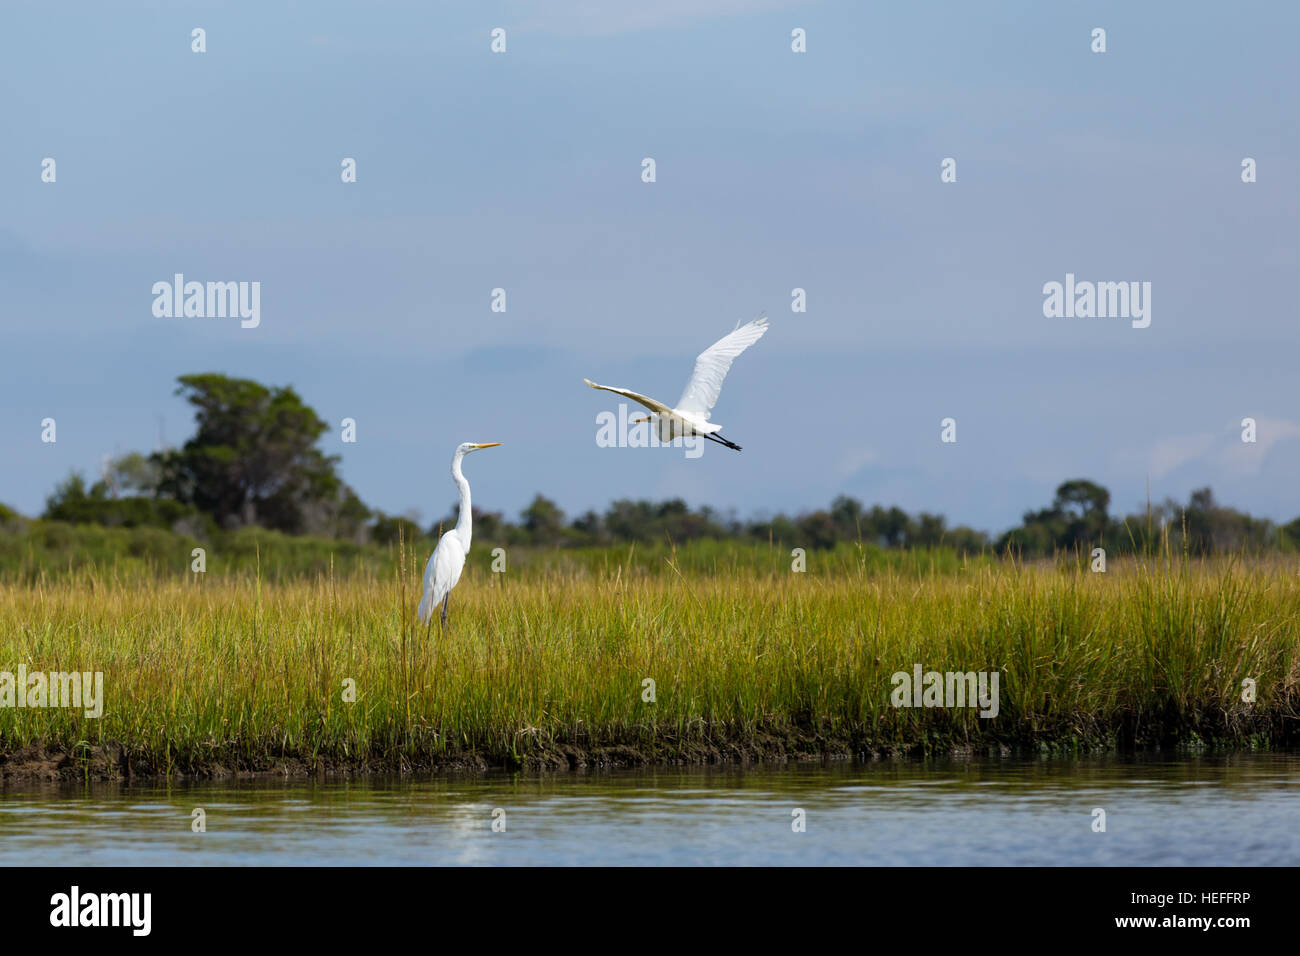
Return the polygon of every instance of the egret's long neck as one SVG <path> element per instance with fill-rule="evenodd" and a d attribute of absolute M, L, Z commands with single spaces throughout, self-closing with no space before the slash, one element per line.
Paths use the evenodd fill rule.
<path fill-rule="evenodd" d="M 470 547 L 472 528 L 472 522 L 471 493 L 469 484 L 462 472 L 461 467 L 463 455 L 457 454 L 453 460 L 451 472 L 454 481 L 458 487 L 460 494 L 460 504 L 458 520 L 455 531 L 461 541 L 467 553 Z"/>

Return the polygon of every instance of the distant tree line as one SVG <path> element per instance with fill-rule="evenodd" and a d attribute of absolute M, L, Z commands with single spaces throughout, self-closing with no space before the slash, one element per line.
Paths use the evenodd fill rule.
<path fill-rule="evenodd" d="M 1169 498 L 1141 512 L 1118 517 L 1109 513 L 1110 495 L 1106 488 L 1082 478 L 1061 483 L 1049 508 L 1024 513 L 1021 526 L 1005 533 L 995 541 L 996 550 L 1038 555 L 1067 551 L 1085 551 L 1102 546 L 1109 553 L 1157 549 L 1166 539 L 1172 548 L 1197 555 L 1277 549 L 1294 550 L 1300 547 L 1300 517 L 1282 526 L 1217 503 L 1209 486 L 1192 492 L 1186 504 Z"/>
<path fill-rule="evenodd" d="M 1060 484 L 1050 507 L 1026 513 L 1020 526 L 996 537 L 966 526 L 949 527 L 945 516 L 926 512 L 909 514 L 896 507 L 866 506 L 852 497 L 839 495 L 826 510 L 745 521 L 722 515 L 707 506 L 692 511 L 681 498 L 662 502 L 615 500 L 603 514 L 590 510 L 571 520 L 550 500 L 538 494 L 514 523 L 499 513 L 474 509 L 475 533 L 492 542 L 552 546 L 594 546 L 619 543 L 661 541 L 683 542 L 700 538 L 735 539 L 817 549 L 831 548 L 842 542 L 854 542 L 886 548 L 923 548 L 945 546 L 967 554 L 988 551 L 1035 557 L 1065 552 L 1089 553 L 1098 546 L 1112 554 L 1158 549 L 1166 545 L 1198 555 L 1300 548 L 1300 517 L 1283 527 L 1216 503 L 1209 487 L 1193 492 L 1186 505 L 1170 499 L 1145 511 L 1121 517 L 1109 515 L 1109 491 L 1090 481 L 1079 479 Z M 427 532 L 455 525 L 456 509 Z M 407 538 L 427 533 L 411 522 L 402 531 Z M 390 541 L 396 536 L 396 524 L 384 528 Z"/>
<path fill-rule="evenodd" d="M 180 377 L 178 390 L 196 409 L 197 432 L 182 447 L 145 455 L 134 451 L 110 462 L 100 480 L 90 484 L 75 471 L 48 497 L 42 519 L 82 524 L 161 527 L 201 537 L 215 531 L 256 525 L 286 533 L 382 544 L 430 539 L 456 522 L 456 511 L 424 528 L 412 519 L 369 508 L 336 473 L 337 457 L 326 455 L 315 446 L 329 426 L 289 387 L 268 387 L 252 381 L 210 373 Z M 1196 554 L 1295 548 L 1300 542 L 1300 517 L 1284 526 L 1217 504 L 1209 487 L 1194 492 L 1185 504 L 1170 499 L 1139 514 L 1111 515 L 1109 491 L 1092 481 L 1077 479 L 1062 483 L 1049 507 L 1024 513 L 1021 525 L 996 538 L 967 526 L 950 527 L 943 515 L 872 506 L 842 494 L 824 510 L 747 520 L 706 507 L 691 509 L 681 498 L 660 502 L 624 499 L 613 501 L 602 514 L 591 509 L 571 519 L 552 501 L 538 494 L 513 522 L 502 513 L 474 509 L 476 539 L 496 544 L 553 547 L 601 546 L 618 543 L 737 539 L 822 550 L 849 541 L 889 548 L 950 547 L 960 552 L 994 551 L 1031 557 L 1103 547 L 1112 554 L 1169 545 Z M 0 505 L 0 533 L 18 517 Z"/>

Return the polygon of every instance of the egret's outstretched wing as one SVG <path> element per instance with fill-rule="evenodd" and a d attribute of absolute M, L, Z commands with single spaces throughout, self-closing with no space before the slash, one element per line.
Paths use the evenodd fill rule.
<path fill-rule="evenodd" d="M 738 328 L 715 343 L 697 357 L 693 373 L 677 405 L 679 410 L 707 417 L 716 403 L 725 377 L 735 357 L 759 340 L 769 327 L 767 317 L 760 317 Z"/>
<path fill-rule="evenodd" d="M 671 413 L 673 409 L 656 400 L 624 388 L 601 385 L 584 378 L 584 382 L 593 388 L 610 391 L 622 395 L 635 401 L 654 412 L 661 414 Z"/>

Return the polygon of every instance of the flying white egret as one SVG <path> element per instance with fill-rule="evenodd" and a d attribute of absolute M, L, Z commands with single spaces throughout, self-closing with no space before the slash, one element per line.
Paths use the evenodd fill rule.
<path fill-rule="evenodd" d="M 610 391 L 627 397 L 650 409 L 655 414 L 631 420 L 637 422 L 657 420 L 660 440 L 667 443 L 677 437 L 698 435 L 740 452 L 741 447 L 720 435 L 721 425 L 709 422 L 709 415 L 718 399 L 724 379 L 733 361 L 739 354 L 759 340 L 769 327 L 767 317 L 760 317 L 736 329 L 715 343 L 697 357 L 693 373 L 675 408 L 628 389 L 602 385 L 584 378 L 584 382 L 593 388 Z"/>
<path fill-rule="evenodd" d="M 456 585 L 462 573 L 471 544 L 472 521 L 470 487 L 462 472 L 461 465 L 464 456 L 473 451 L 497 446 L 502 443 L 472 443 L 466 442 L 457 447 L 452 460 L 451 475 L 460 492 L 460 504 L 458 520 L 455 528 L 441 536 L 425 568 L 423 582 L 423 594 L 418 611 L 420 623 L 429 624 L 437 606 L 442 603 L 441 622 L 445 627 L 450 592 Z"/>

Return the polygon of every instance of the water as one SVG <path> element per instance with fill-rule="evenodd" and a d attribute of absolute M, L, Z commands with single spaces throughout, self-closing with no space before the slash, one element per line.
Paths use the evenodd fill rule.
<path fill-rule="evenodd" d="M 391 779 L 227 782 L 163 786 L 49 786 L 0 789 L 0 865 L 175 865 L 556 864 L 1059 865 L 1297 865 L 1300 857 L 1300 753 L 1203 757 L 858 764 L 839 763 L 747 768 Z M 206 810 L 206 833 L 190 830 L 194 808 Z M 1092 832 L 1094 807 L 1106 810 L 1106 833 Z M 806 832 L 792 832 L 795 808 L 806 813 Z M 505 810 L 505 832 L 491 830 L 495 808 Z"/>

